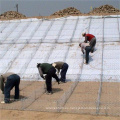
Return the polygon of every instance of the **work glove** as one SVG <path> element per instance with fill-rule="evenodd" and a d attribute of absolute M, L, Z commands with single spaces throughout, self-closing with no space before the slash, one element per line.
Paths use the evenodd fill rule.
<path fill-rule="evenodd" d="M 40 63 L 37 63 L 37 68 L 41 67 L 40 66 Z"/>

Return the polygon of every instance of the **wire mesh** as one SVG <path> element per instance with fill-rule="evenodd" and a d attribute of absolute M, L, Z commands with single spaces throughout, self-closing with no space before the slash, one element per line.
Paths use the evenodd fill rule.
<path fill-rule="evenodd" d="M 74 17 L 65 18 L 50 20 L 28 20 L 19 20 L 15 23 L 15 21 L 1 22 L 0 33 L 3 36 L 0 36 L 0 74 L 6 71 L 18 73 L 21 77 L 22 81 L 20 85 L 20 98 L 18 101 L 14 101 L 14 89 L 12 90 L 11 95 L 12 104 L 0 104 L 0 109 L 6 109 L 29 110 L 40 111 L 59 112 L 80 113 L 110 115 L 120 115 L 120 92 L 119 94 L 120 86 L 120 74 L 119 55 L 120 45 L 118 41 L 120 37 L 119 32 L 119 22 L 117 17 L 110 20 L 105 17 Z M 58 85 L 54 82 L 52 86 L 53 90 L 53 95 L 46 95 L 45 93 L 46 89 L 45 84 L 42 80 L 40 76 L 36 67 L 36 64 L 39 63 L 47 62 L 51 63 L 59 60 L 67 62 L 69 64 L 69 68 L 67 72 L 67 83 Z M 81 51 L 79 47 L 79 42 L 84 41 L 81 34 L 86 31 L 87 32 L 94 33 L 97 38 L 96 50 L 92 55 L 90 52 L 90 61 L 88 65 L 83 64 L 85 57 L 81 55 Z M 0 94 L 1 101 L 4 100 L 4 96 Z M 116 31 L 112 30 L 113 25 Z M 108 24 L 109 22 L 112 27 Z M 111 34 L 113 36 L 108 36 Z M 35 25 L 35 27 L 32 26 Z"/>
<path fill-rule="evenodd" d="M 57 112 L 62 112 L 75 113 L 79 113 L 99 115 L 112 115 L 116 116 L 120 115 L 119 111 L 120 109 L 120 94 L 119 90 L 120 88 L 120 84 L 116 82 L 103 82 L 102 85 L 102 89 L 100 101 L 99 111 L 100 112 L 96 113 L 97 107 L 97 102 L 99 93 L 100 81 L 95 82 L 85 81 L 84 82 L 76 80 L 76 82 L 73 82 L 67 81 L 67 83 L 62 83 L 58 86 L 56 82 L 53 82 L 53 87 L 52 85 L 53 90 L 53 94 L 52 95 L 48 95 L 45 93 L 46 89 L 45 90 L 46 87 L 44 82 L 36 81 L 22 81 L 20 87 L 20 98 L 18 101 L 14 101 L 14 89 L 12 90 L 11 95 L 11 103 L 9 104 L 0 104 L 0 109 L 5 109 L 24 110 L 40 111 Z M 3 94 L 0 97 L 2 102 L 4 98 Z"/>

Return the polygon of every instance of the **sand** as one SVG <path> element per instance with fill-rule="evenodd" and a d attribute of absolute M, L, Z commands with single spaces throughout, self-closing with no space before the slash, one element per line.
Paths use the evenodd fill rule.
<path fill-rule="evenodd" d="M 75 114 L 59 113 L 42 112 L 29 111 L 25 111 L 9 110 L 1 110 L 0 113 L 0 120 L 120 120 L 120 117 L 104 116 L 99 116 L 87 115 Z"/>

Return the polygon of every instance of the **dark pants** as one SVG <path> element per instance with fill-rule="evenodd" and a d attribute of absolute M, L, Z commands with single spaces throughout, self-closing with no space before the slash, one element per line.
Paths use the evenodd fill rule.
<path fill-rule="evenodd" d="M 62 67 L 61 74 L 61 81 L 65 82 L 66 78 L 66 74 L 69 66 L 68 65 L 67 63 L 64 63 Z"/>
<path fill-rule="evenodd" d="M 94 52 L 94 50 L 96 43 L 96 38 L 95 37 L 90 41 L 91 51 L 92 52 Z"/>
<path fill-rule="evenodd" d="M 52 91 L 52 77 L 55 78 L 58 83 L 59 79 L 57 75 L 56 74 L 56 70 L 53 66 L 48 72 L 46 76 L 46 83 L 47 91 L 50 92 Z"/>
<path fill-rule="evenodd" d="M 91 47 L 90 46 L 86 46 L 85 51 L 86 49 L 86 57 L 85 55 L 86 59 L 86 63 L 88 64 L 89 60 L 89 52 L 91 51 Z"/>
<path fill-rule="evenodd" d="M 9 103 L 10 99 L 10 92 L 13 87 L 15 87 L 15 94 L 14 99 L 19 99 L 19 91 L 20 77 L 18 75 L 14 74 L 12 75 L 10 75 L 7 79 L 4 90 L 5 97 L 4 101 L 6 102 L 4 103 Z"/>

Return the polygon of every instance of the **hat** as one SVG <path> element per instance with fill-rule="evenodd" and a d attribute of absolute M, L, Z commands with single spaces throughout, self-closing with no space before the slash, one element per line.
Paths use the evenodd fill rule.
<path fill-rule="evenodd" d="M 87 33 L 82 33 L 82 36 L 85 36 L 86 34 Z"/>

